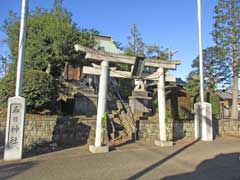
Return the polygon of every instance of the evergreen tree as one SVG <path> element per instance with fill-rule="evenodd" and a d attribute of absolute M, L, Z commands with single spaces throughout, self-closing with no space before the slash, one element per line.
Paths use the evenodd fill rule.
<path fill-rule="evenodd" d="M 187 83 L 185 87 L 186 88 L 188 93 L 191 98 L 192 105 L 193 104 L 197 102 L 197 100 L 198 96 L 199 97 L 200 81 L 199 74 L 195 71 L 191 71 L 188 76 L 187 79 Z"/>
<path fill-rule="evenodd" d="M 168 49 L 162 50 L 163 49 L 159 46 L 157 45 L 150 45 L 146 46 L 146 53 L 147 57 L 154 58 L 162 60 L 168 60 Z"/>
<path fill-rule="evenodd" d="M 144 56 L 144 51 L 145 43 L 144 45 L 143 39 L 140 33 L 139 32 L 136 24 L 133 24 L 131 28 L 131 34 L 128 38 L 128 48 L 126 49 L 126 53 L 130 55 L 137 55 Z"/>
<path fill-rule="evenodd" d="M 136 24 L 133 24 L 131 27 L 131 34 L 132 35 L 128 36 L 128 46 L 125 50 L 125 53 L 129 55 L 133 55 L 144 56 L 151 58 L 161 59 L 162 60 L 166 60 L 168 59 L 168 55 L 167 50 L 169 49 L 162 50 L 162 46 L 161 48 L 160 46 L 155 44 L 153 45 L 146 45 L 143 41 L 142 35 L 140 34 Z"/>
<path fill-rule="evenodd" d="M 52 9 L 48 10 L 38 7 L 28 15 L 27 24 L 26 44 L 25 51 L 24 74 L 26 74 L 23 79 L 26 83 L 23 86 L 23 95 L 31 104 L 33 110 L 41 107 L 46 109 L 46 104 L 48 104 L 50 100 L 53 102 L 53 98 L 57 98 L 57 93 L 55 87 L 61 85 L 61 77 L 65 63 L 78 64 L 86 63 L 81 61 L 82 57 L 81 53 L 75 51 L 74 46 L 75 44 L 79 44 L 90 47 L 95 47 L 97 43 L 93 37 L 99 32 L 90 28 L 90 30 L 84 29 L 80 29 L 72 22 L 71 13 L 69 12 L 61 6 L 62 0 L 56 0 Z M 8 75 L 1 79 L 0 84 L 0 105 L 6 105 L 7 97 L 11 97 L 14 89 L 15 83 L 16 62 L 17 58 L 18 48 L 20 19 L 15 12 L 10 12 L 8 17 L 4 22 L 2 27 L 7 36 L 6 42 L 10 50 L 10 69 Z M 54 88 L 47 88 L 54 84 Z M 54 95 L 52 98 L 48 97 L 48 95 Z M 27 104 L 28 108 L 30 104 Z"/>
<path fill-rule="evenodd" d="M 37 8 L 29 14 L 27 22 L 27 33 L 26 37 L 25 58 L 25 65 L 24 65 L 26 69 L 32 69 L 44 71 L 51 74 L 53 77 L 58 78 L 62 73 L 65 62 L 75 63 L 78 59 L 79 61 L 80 53 L 74 51 L 74 45 L 78 43 L 86 46 L 93 47 L 96 43 L 94 39 L 95 31 L 88 31 L 85 29 L 79 30 L 76 26 L 72 21 L 71 17 L 71 13 L 65 9 L 60 6 L 62 1 L 56 0 L 53 9 L 49 10 Z M 12 61 L 12 65 L 11 69 L 14 70 L 17 57 L 18 45 L 19 23 L 19 18 L 16 13 L 10 12 L 9 17 L 4 21 L 3 28 L 6 33 L 8 37 L 6 40 L 11 52 Z"/>
<path fill-rule="evenodd" d="M 215 22 L 214 27 L 214 31 L 212 32 L 213 38 L 216 44 L 221 50 L 219 53 L 220 58 L 219 61 L 223 61 L 226 67 L 228 67 L 231 71 L 230 75 L 232 76 L 233 95 L 232 108 L 232 112 L 231 114 L 233 119 L 238 119 L 238 107 L 237 109 L 238 101 L 238 82 L 239 72 L 240 50 L 240 0 L 219 0 L 215 8 L 215 17 L 214 15 Z"/>
<path fill-rule="evenodd" d="M 192 107 L 193 108 L 194 103 L 199 102 L 200 100 L 199 94 L 200 95 L 199 91 L 200 87 L 200 83 L 199 72 L 196 71 L 198 70 L 193 70 L 195 71 L 191 71 L 187 79 L 187 83 L 185 87 L 186 88 L 189 95 L 191 99 Z M 219 117 L 220 111 L 220 99 L 213 91 L 212 93 L 210 88 L 209 90 L 209 85 L 208 83 L 204 83 L 205 87 L 204 86 L 205 90 L 206 88 L 205 95 L 206 102 L 208 102 L 212 104 L 212 110 L 214 117 Z"/>
<path fill-rule="evenodd" d="M 214 96 L 217 85 L 223 84 L 225 81 L 227 72 L 229 71 L 227 67 L 223 66 L 222 61 L 219 61 L 218 53 L 220 50 L 216 47 L 210 47 L 203 50 L 203 64 L 204 70 L 203 68 L 204 76 L 204 81 L 205 97 L 207 102 L 210 102 L 212 96 L 213 97 Z M 192 66 L 193 70 L 189 73 L 187 80 L 186 89 L 187 89 L 190 96 L 193 104 L 198 101 L 199 95 L 200 84 L 199 73 L 199 57 L 196 57 L 193 61 Z"/>
<path fill-rule="evenodd" d="M 222 51 L 219 48 L 215 47 L 210 47 L 203 50 L 203 64 L 204 70 L 203 68 L 204 75 L 204 79 L 206 86 L 207 89 L 206 90 L 213 94 L 215 91 L 217 85 L 223 85 L 227 83 L 229 78 L 228 76 L 230 71 L 229 71 L 228 67 L 224 66 L 223 61 L 219 61 L 219 54 L 218 56 L 219 51 Z M 193 61 L 192 66 L 194 74 L 199 74 L 199 57 L 196 57 Z"/>

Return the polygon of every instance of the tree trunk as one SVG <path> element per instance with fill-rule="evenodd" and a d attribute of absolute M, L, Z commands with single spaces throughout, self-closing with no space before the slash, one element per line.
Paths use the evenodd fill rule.
<path fill-rule="evenodd" d="M 233 91 L 232 107 L 231 114 L 231 118 L 234 119 L 238 119 L 238 85 L 239 67 L 239 52 L 237 39 L 236 39 L 238 35 L 237 34 L 233 29 L 238 27 L 237 24 L 237 16 L 236 18 L 232 18 L 233 27 L 232 28 L 232 37 L 234 37 L 236 41 L 234 41 L 233 45 L 232 43 L 233 57 Z"/>
<path fill-rule="evenodd" d="M 235 58 L 233 64 L 233 94 L 232 105 L 231 118 L 234 119 L 238 119 L 238 60 L 239 59 Z"/>

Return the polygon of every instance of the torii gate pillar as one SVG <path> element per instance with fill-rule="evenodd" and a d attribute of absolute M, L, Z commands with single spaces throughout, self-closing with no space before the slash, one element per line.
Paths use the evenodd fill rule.
<path fill-rule="evenodd" d="M 158 82 L 158 102 L 159 120 L 159 132 L 160 130 L 159 138 L 160 138 L 159 140 L 155 140 L 155 145 L 157 145 L 163 147 L 168 146 L 172 146 L 173 144 L 173 142 L 171 141 L 167 141 L 166 128 L 166 118 L 165 120 L 166 112 L 165 94 L 165 83 L 164 85 L 165 79 L 164 70 L 163 68 L 159 68 L 158 71 L 160 75 Z"/>
<path fill-rule="evenodd" d="M 101 71 L 99 87 L 98 102 L 97 114 L 96 129 L 95 144 L 89 146 L 89 150 L 93 153 L 101 153 L 110 151 L 108 146 L 102 146 L 102 120 L 103 116 L 106 111 L 107 93 L 108 86 L 109 68 L 109 62 L 107 61 L 102 61 L 101 66 Z"/>

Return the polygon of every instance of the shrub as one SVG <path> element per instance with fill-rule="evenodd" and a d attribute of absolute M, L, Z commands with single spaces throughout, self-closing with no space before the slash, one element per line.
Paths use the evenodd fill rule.
<path fill-rule="evenodd" d="M 210 102 L 212 105 L 212 112 L 215 117 L 219 117 L 220 115 L 220 100 L 219 96 L 215 94 L 211 94 L 210 98 Z"/>
<path fill-rule="evenodd" d="M 7 102 L 9 97 L 13 97 L 15 92 L 15 73 L 11 73 L 7 74 L 2 80 L 1 78 L 0 85 L 0 107 L 5 107 L 7 106 Z"/>
<path fill-rule="evenodd" d="M 213 93 L 207 92 L 205 92 L 205 101 L 211 104 L 212 106 L 212 113 L 215 117 L 219 117 L 220 115 L 221 110 L 220 109 L 220 99 L 218 95 Z M 197 102 L 200 102 L 200 97 L 198 97 L 197 100 Z"/>
<path fill-rule="evenodd" d="M 52 76 L 42 71 L 34 70 L 29 70 L 24 73 L 22 95 L 22 97 L 26 98 L 26 106 L 28 111 L 40 111 L 45 109 L 49 109 L 51 103 L 54 99 L 55 94 L 56 96 L 56 90 Z M 3 78 L 0 82 L 0 105 L 5 106 L 6 106 L 8 98 L 14 96 L 15 86 L 15 74 L 13 73 L 9 73 L 8 75 Z"/>
<path fill-rule="evenodd" d="M 29 109 L 30 111 L 34 110 L 38 110 L 49 109 L 51 101 L 53 101 L 56 91 L 54 84 L 54 82 L 52 76 L 44 72 L 36 70 L 30 70 L 25 73 L 25 74 L 23 90 L 23 94 L 22 94 L 26 99 L 26 105 Z"/>

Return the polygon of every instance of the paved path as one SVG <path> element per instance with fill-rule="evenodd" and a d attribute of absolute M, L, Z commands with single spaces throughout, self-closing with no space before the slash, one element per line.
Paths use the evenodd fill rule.
<path fill-rule="evenodd" d="M 139 179 L 160 180 L 158 179 L 171 180 L 186 180 L 190 179 L 197 180 L 240 180 L 240 138 L 219 138 L 213 142 L 205 142 L 189 140 L 180 141 L 175 146 L 167 148 L 162 148 L 150 145 L 136 143 L 123 146 L 109 153 L 101 154 L 90 154 L 85 146 L 78 147 L 44 155 L 28 158 L 21 161 L 8 163 L 0 161 L 0 179 L 3 180 L 7 179 L 30 180 L 96 180 L 118 180 L 125 179 L 130 180 Z"/>

